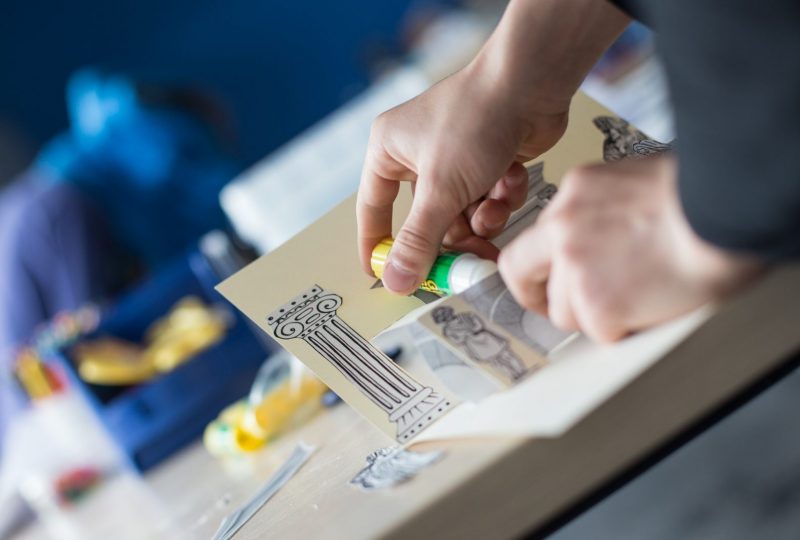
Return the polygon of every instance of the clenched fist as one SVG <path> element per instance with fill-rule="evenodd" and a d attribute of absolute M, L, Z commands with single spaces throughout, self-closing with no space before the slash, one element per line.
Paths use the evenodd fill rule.
<path fill-rule="evenodd" d="M 595 340 L 608 342 L 619 339 L 630 333 L 678 316 L 741 287 L 760 270 L 761 265 L 750 257 L 725 251 L 706 243 L 693 232 L 683 214 L 678 197 L 675 158 L 670 155 L 654 158 L 584 166 L 573 170 L 565 176 L 558 194 L 533 227 L 525 231 L 500 254 L 499 262 L 500 272 L 513 295 L 523 306 L 546 315 L 559 327 L 582 331 Z"/>

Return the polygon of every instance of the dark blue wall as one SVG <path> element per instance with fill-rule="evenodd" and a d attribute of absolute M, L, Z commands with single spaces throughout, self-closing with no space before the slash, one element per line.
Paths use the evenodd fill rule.
<path fill-rule="evenodd" d="M 247 162 L 255 160 L 336 107 L 368 83 L 370 58 L 397 47 L 400 25 L 410 0 L 217 0 L 86 0 L 82 1 L 0 0 L 0 116 L 12 122 L 39 145 L 65 126 L 64 82 L 76 68 L 89 65 L 125 72 L 148 80 L 197 84 L 223 98 L 230 105 L 241 139 L 242 158 Z"/>

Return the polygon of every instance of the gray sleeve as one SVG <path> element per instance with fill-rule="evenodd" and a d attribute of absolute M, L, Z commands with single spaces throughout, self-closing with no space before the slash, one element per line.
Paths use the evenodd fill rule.
<path fill-rule="evenodd" d="M 770 261 L 800 257 L 800 3 L 796 0 L 752 1 L 670 0 L 641 2 L 656 31 L 658 47 L 667 71 L 674 109 L 678 143 L 680 196 L 689 222 L 702 238 L 721 247 L 756 254 Z"/>

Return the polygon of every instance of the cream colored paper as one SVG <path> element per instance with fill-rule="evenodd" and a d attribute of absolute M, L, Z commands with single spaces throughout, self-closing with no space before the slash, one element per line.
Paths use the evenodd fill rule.
<path fill-rule="evenodd" d="M 478 403 L 463 402 L 413 442 L 449 439 L 493 437 L 556 437 L 564 433 L 598 406 L 655 363 L 708 319 L 713 313 L 713 307 L 707 306 L 681 318 L 633 336 L 613 345 L 598 345 L 581 336 L 550 355 L 550 364 L 519 384 L 505 391 L 492 394 Z"/>
<path fill-rule="evenodd" d="M 457 404 L 454 395 L 446 391 L 429 370 L 417 369 L 412 374 L 386 361 L 379 351 L 366 342 L 423 303 L 415 297 L 398 297 L 375 285 L 376 280 L 365 275 L 359 264 L 356 241 L 355 197 L 352 196 L 285 244 L 256 261 L 220 285 L 220 292 L 282 346 L 300 359 L 349 404 L 389 436 L 403 443 L 409 442 Z M 556 184 L 568 167 L 601 159 L 604 136 L 592 125 L 592 119 L 610 113 L 586 96 L 579 94 L 573 101 L 568 129 L 560 142 L 537 161 L 544 160 L 544 178 Z M 399 228 L 410 207 L 410 192 L 404 188 L 395 206 L 395 231 Z M 544 363 L 542 358 L 523 360 L 532 366 Z"/>
<path fill-rule="evenodd" d="M 510 388 L 546 365 L 547 361 L 543 355 L 527 346 L 502 328 L 495 324 L 457 296 L 438 303 L 432 310 L 426 310 L 417 321 L 430 332 L 462 361 L 474 368 L 482 371 L 497 381 L 505 388 Z"/>
<path fill-rule="evenodd" d="M 286 349 L 304 362 L 334 391 L 386 434 L 400 442 L 407 442 L 454 405 L 454 398 L 438 388 L 438 381 L 429 373 L 408 374 L 366 341 L 404 315 L 423 304 L 416 297 L 399 297 L 376 285 L 376 279 L 369 277 L 361 270 L 356 244 L 355 198 L 350 197 L 321 219 L 276 250 L 256 261 L 219 286 L 220 292 Z M 406 192 L 397 204 L 397 223 L 407 213 L 410 197 Z"/>

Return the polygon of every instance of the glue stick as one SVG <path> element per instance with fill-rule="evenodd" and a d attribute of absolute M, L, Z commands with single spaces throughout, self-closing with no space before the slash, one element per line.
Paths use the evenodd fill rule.
<path fill-rule="evenodd" d="M 489 276 L 497 272 L 497 266 L 493 261 L 482 259 L 471 253 L 444 252 L 436 258 L 426 279 L 420 284 L 419 289 L 442 296 L 460 293 Z M 383 275 L 383 270 L 394 240 L 386 237 L 373 250 L 371 258 L 371 267 L 376 276 L 381 279 Z"/>

